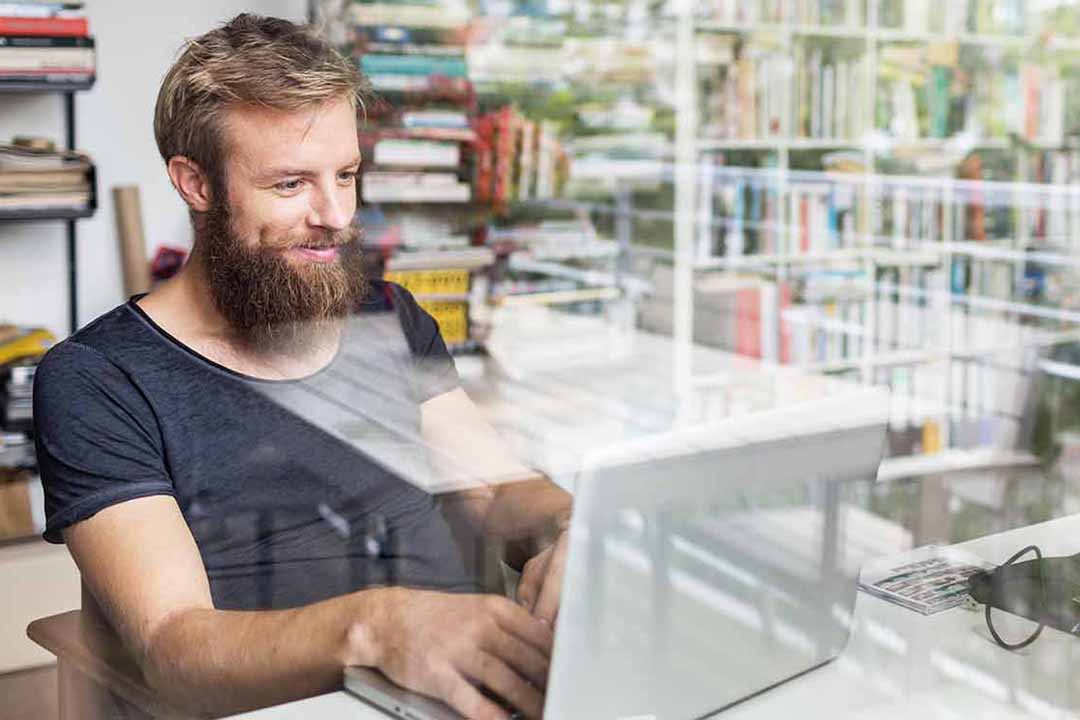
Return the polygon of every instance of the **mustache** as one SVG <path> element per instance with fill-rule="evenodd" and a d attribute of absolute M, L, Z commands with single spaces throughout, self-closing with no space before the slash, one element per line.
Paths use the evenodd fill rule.
<path fill-rule="evenodd" d="M 269 244 L 269 250 L 283 250 L 300 247 L 319 249 L 325 249 L 344 246 L 359 241 L 362 235 L 361 229 L 356 226 L 351 226 L 342 230 L 334 231 L 329 231 L 308 235 L 289 235 L 276 239 Z"/>

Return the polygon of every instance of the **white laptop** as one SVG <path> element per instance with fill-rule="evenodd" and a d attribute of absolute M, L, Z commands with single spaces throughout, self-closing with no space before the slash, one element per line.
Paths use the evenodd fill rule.
<path fill-rule="evenodd" d="M 839 396 L 741 417 L 600 452 L 589 458 L 577 484 L 566 571 L 543 716 L 548 720 L 683 720 L 705 717 L 834 659 L 847 643 L 864 543 L 846 521 L 855 506 L 847 501 L 874 481 L 882 453 L 888 406 L 886 391 L 861 387 Z M 460 717 L 445 705 L 399 688 L 371 669 L 349 668 L 345 674 L 346 689 L 393 716 L 415 720 L 446 720 Z"/>

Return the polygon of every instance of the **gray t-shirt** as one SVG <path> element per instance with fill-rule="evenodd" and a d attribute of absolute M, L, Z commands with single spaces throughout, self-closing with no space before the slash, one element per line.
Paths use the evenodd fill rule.
<path fill-rule="evenodd" d="M 376 281 L 347 324 L 338 353 L 327 367 L 300 381 L 265 381 L 241 375 L 198 354 L 169 335 L 131 301 L 102 316 L 49 352 L 36 373 L 34 393 L 35 438 L 46 503 L 46 541 L 62 542 L 60 530 L 114 504 L 149 495 L 174 496 L 198 544 L 217 608 L 244 609 L 295 607 L 372 585 L 404 585 L 455 591 L 477 591 L 480 585 L 469 573 L 436 500 L 425 488 L 430 470 L 419 435 L 419 405 L 458 386 L 458 377 L 434 321 L 401 286 Z"/>

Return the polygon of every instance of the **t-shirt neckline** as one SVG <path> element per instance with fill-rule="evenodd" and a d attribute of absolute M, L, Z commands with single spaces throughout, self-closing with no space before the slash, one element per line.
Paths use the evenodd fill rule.
<path fill-rule="evenodd" d="M 170 344 L 178 348 L 190 357 L 214 370 L 222 372 L 232 377 L 248 382 L 281 385 L 293 384 L 311 380 L 326 372 L 337 363 L 345 342 L 345 334 L 348 328 L 347 322 L 334 354 L 327 364 L 311 373 L 302 377 L 278 379 L 253 376 L 228 367 L 203 355 L 174 336 L 156 322 L 137 302 L 149 293 L 140 293 L 130 297 L 126 305 L 152 331 Z"/>

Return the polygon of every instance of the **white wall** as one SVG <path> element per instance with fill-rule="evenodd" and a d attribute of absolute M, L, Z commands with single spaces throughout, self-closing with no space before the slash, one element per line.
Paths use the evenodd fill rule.
<path fill-rule="evenodd" d="M 200 34 L 242 10 L 303 21 L 307 10 L 307 0 L 186 0 L 183 4 L 169 0 L 87 0 L 91 32 L 97 38 L 98 80 L 92 91 L 77 94 L 77 146 L 91 155 L 98 168 L 99 209 L 95 217 L 78 222 L 79 320 L 83 325 L 123 301 L 111 187 L 122 184 L 136 184 L 140 187 L 148 255 L 160 244 L 190 244 L 188 214 L 169 183 L 153 139 L 152 116 L 159 83 L 184 39 Z M 0 224 L 0 319 L 28 325 L 44 325 L 62 336 L 68 333 L 65 230 L 62 223 Z M 63 144 L 62 101 L 59 96 L 2 94 L 0 98 L 0 141 L 8 141 L 13 134 L 46 135 Z"/>

